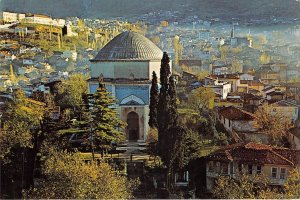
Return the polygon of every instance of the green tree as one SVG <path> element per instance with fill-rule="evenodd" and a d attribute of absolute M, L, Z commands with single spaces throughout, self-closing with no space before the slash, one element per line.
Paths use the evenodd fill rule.
<path fill-rule="evenodd" d="M 194 90 L 193 90 L 189 97 L 188 101 L 190 106 L 194 109 L 198 110 L 200 112 L 204 109 L 213 109 L 214 103 L 215 94 L 212 88 L 200 87 Z"/>
<path fill-rule="evenodd" d="M 155 71 L 153 71 L 152 79 L 152 83 L 150 91 L 150 102 L 149 109 L 150 107 L 149 118 L 149 126 L 153 128 L 157 127 L 158 126 L 157 117 L 157 109 L 159 97 L 159 93 L 157 77 Z"/>
<path fill-rule="evenodd" d="M 259 107 L 257 111 L 255 113 L 255 125 L 263 132 L 271 138 L 271 142 L 274 144 L 278 144 L 279 140 L 285 137 L 289 129 L 293 127 L 291 120 L 286 117 L 284 113 L 278 111 L 274 113 L 275 108 L 271 105 L 264 104 L 263 106 Z"/>
<path fill-rule="evenodd" d="M 263 176 L 255 176 L 251 177 L 248 175 L 241 173 L 236 175 L 236 178 L 231 178 L 228 176 L 220 176 L 217 180 L 212 192 L 214 198 L 227 199 L 263 199 L 267 198 L 268 199 L 276 199 L 281 197 L 279 192 L 268 187 L 268 180 Z"/>
<path fill-rule="evenodd" d="M 266 64 L 270 63 L 271 59 L 271 57 L 264 52 L 263 52 L 260 57 L 259 60 L 261 64 Z"/>
<path fill-rule="evenodd" d="M 285 194 L 284 198 L 287 199 L 296 199 L 300 197 L 300 174 L 297 168 L 293 168 L 293 169 L 289 171 L 289 174 L 287 180 L 284 185 L 284 194 Z"/>
<path fill-rule="evenodd" d="M 81 157 L 76 154 L 71 154 L 64 152 L 55 152 L 55 151 L 50 154 L 43 167 L 43 172 L 46 178 L 41 181 L 38 187 L 27 191 L 23 194 L 25 198 L 44 199 L 48 198 L 53 199 L 128 199 L 133 198 L 132 191 L 137 185 L 137 181 L 130 181 L 125 177 L 118 174 L 106 163 L 102 163 L 98 164 L 94 162 L 90 163 L 84 163 Z"/>
<path fill-rule="evenodd" d="M 168 129 L 169 125 L 168 119 L 170 98 L 168 93 L 169 85 L 169 78 L 171 74 L 169 62 L 170 62 L 170 60 L 167 53 L 165 51 L 161 62 L 160 75 L 160 81 L 161 85 L 157 110 L 158 131 L 158 147 L 160 152 L 161 147 L 165 145 L 167 145 L 162 143 L 162 139 L 165 131 Z"/>
<path fill-rule="evenodd" d="M 55 100 L 59 106 L 63 109 L 72 109 L 75 115 L 79 116 L 79 118 L 81 118 L 82 110 L 82 106 L 85 102 L 84 101 L 83 96 L 87 94 L 87 87 L 88 89 L 87 83 L 84 76 L 80 74 L 73 74 L 75 75 L 71 75 L 69 79 L 61 83 L 56 86 L 57 91 L 58 91 L 55 97 Z"/>
<path fill-rule="evenodd" d="M 14 97 L 14 101 L 8 104 L 1 120 L 2 124 L 0 131 L 0 155 L 1 173 L 5 173 L 7 180 L 7 184 L 0 186 L 5 188 L 21 183 L 17 188 L 12 195 L 18 195 L 20 189 L 29 187 L 33 185 L 33 177 L 35 166 L 35 162 L 38 152 L 45 137 L 45 123 L 44 119 L 45 115 L 45 111 L 43 107 L 40 103 L 27 98 L 26 98 L 22 90 L 16 90 L 13 95 Z"/>
<path fill-rule="evenodd" d="M 125 123 L 119 119 L 119 118 L 114 107 L 115 100 L 111 96 L 110 92 L 108 92 L 102 80 L 100 80 L 98 88 L 94 94 L 91 100 L 91 110 L 92 122 L 91 122 L 93 130 L 95 139 L 95 144 L 103 148 L 110 148 L 111 142 L 122 142 L 125 138 L 124 134 L 121 130 L 125 128 Z"/>
<path fill-rule="evenodd" d="M 169 85 L 168 94 L 169 98 L 168 113 L 168 120 L 167 122 L 172 126 L 178 125 L 177 124 L 177 120 L 178 116 L 177 109 L 177 102 L 176 85 L 175 78 L 172 76 L 170 76 L 169 81 Z"/>
<path fill-rule="evenodd" d="M 182 169 L 187 166 L 190 161 L 194 159 L 199 157 L 199 154 L 201 146 L 201 141 L 198 134 L 189 130 L 184 126 L 172 126 L 167 130 L 163 139 L 165 144 L 166 143 L 169 145 L 165 145 L 161 154 L 162 161 L 163 161 L 167 168 L 167 180 L 169 187 L 171 182 L 174 172 Z"/>
<path fill-rule="evenodd" d="M 41 107 L 34 104 L 30 104 L 29 99 L 25 97 L 24 91 L 17 89 L 19 90 L 14 91 L 14 101 L 8 104 L 6 109 L 3 115 L 2 120 L 3 129 L 1 129 L 2 134 L 0 135 L 1 149 L 0 158 L 3 158 L 8 152 L 9 154 L 9 149 L 15 146 L 24 147 L 32 147 L 32 137 L 31 128 L 35 126 L 39 126 L 42 119 L 44 115 L 44 111 Z"/>

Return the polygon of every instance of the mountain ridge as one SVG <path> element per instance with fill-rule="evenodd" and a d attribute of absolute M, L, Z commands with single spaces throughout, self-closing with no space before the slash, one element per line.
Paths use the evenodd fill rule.
<path fill-rule="evenodd" d="M 272 17 L 300 18 L 300 3 L 294 0 L 210 0 L 43 0 L 41 4 L 41 0 L 2 0 L 0 3 L 0 8 L 5 11 L 40 13 L 47 14 L 57 18 L 74 16 L 92 18 L 103 18 L 123 17 L 128 18 L 139 15 L 146 14 L 150 12 L 163 10 L 170 11 L 178 11 L 180 16 L 178 17 L 189 15 L 196 15 L 202 18 L 220 18 L 229 19 L 233 18 L 252 19 L 268 19 Z"/>

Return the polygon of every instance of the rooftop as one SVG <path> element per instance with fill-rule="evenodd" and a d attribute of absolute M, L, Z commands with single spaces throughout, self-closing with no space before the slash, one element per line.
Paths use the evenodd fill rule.
<path fill-rule="evenodd" d="M 144 36 L 135 32 L 127 31 L 120 34 L 113 39 L 99 51 L 95 58 L 91 62 L 102 61 L 108 61 L 129 60 L 129 61 L 133 60 L 137 61 L 154 60 L 161 60 L 163 56 L 163 53 L 154 43 Z"/>
<path fill-rule="evenodd" d="M 268 145 L 250 142 L 246 144 L 242 143 L 230 145 L 219 149 L 214 152 L 206 157 L 207 159 L 227 161 L 237 161 L 245 163 L 266 164 L 289 165 L 293 165 L 300 164 L 300 150 L 289 149 L 287 148 L 276 147 Z"/>
<path fill-rule="evenodd" d="M 228 106 L 230 107 L 220 108 L 218 114 L 228 119 L 233 120 L 254 120 L 255 118 L 255 116 L 251 113 L 245 111 L 239 108 L 232 106 Z"/>

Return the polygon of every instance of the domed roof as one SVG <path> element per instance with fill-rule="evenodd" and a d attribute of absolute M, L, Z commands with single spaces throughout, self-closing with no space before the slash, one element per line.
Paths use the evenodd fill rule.
<path fill-rule="evenodd" d="M 91 61 L 104 61 L 125 60 L 161 60 L 163 56 L 163 52 L 151 41 L 147 38 L 137 33 L 131 31 L 127 31 L 120 34 L 113 39 L 99 51 L 95 58 Z"/>

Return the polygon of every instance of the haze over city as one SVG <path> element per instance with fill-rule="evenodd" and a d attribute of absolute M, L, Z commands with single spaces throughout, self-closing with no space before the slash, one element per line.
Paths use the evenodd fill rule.
<path fill-rule="evenodd" d="M 300 199 L 300 2 L 295 0 L 85 0 L 0 0 L 0 199 L 194 199 Z"/>

